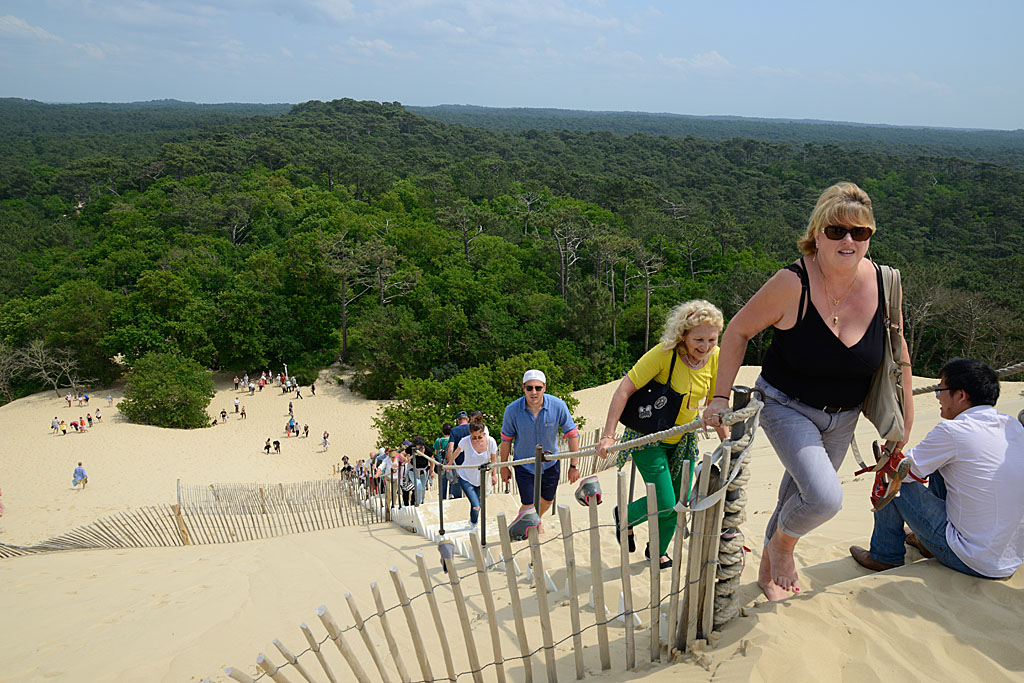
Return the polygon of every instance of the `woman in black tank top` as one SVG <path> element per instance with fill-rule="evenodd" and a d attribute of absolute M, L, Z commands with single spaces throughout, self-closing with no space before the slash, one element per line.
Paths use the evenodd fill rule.
<path fill-rule="evenodd" d="M 883 356 L 885 303 L 879 269 L 865 256 L 876 228 L 869 196 L 854 184 L 843 182 L 824 190 L 811 215 L 806 233 L 797 243 L 804 257 L 776 273 L 731 320 L 722 337 L 715 399 L 703 413 L 711 424 L 729 407 L 727 398 L 751 336 L 773 326 L 773 338 L 756 385 L 766 396 L 760 423 L 787 471 L 780 485 L 778 505 L 768 523 L 757 583 L 769 599 L 778 600 L 800 590 L 793 552 L 799 538 L 835 515 L 841 507 L 842 490 L 836 473 L 846 453 L 872 377 Z M 910 367 L 904 367 L 905 433 L 909 435 L 913 419 Z M 903 358 L 910 358 L 904 341 Z"/>

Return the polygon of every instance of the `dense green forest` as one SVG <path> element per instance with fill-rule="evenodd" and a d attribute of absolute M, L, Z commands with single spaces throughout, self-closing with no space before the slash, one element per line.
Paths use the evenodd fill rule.
<path fill-rule="evenodd" d="M 564 391 L 615 379 L 655 340 L 666 311 L 680 300 L 704 296 L 732 315 L 775 269 L 797 257 L 795 242 L 821 189 L 841 178 L 859 183 L 874 199 L 879 232 L 872 242 L 872 257 L 904 269 L 908 334 L 916 373 L 933 374 L 948 356 L 967 353 L 999 364 L 1024 358 L 1024 224 L 1024 170 L 956 157 L 881 153 L 842 145 L 563 130 L 494 131 L 430 120 L 394 103 L 312 100 L 281 113 L 269 106 L 226 105 L 223 111 L 167 102 L 159 106 L 51 105 L 4 99 L 0 131 L 0 250 L 5 266 L 0 282 L 0 389 L 9 398 L 39 387 L 110 382 L 147 353 L 175 354 L 210 368 L 252 372 L 286 363 L 304 382 L 339 357 L 352 366 L 355 387 L 373 398 L 438 392 L 430 382 L 457 381 L 469 368 L 498 368 L 503 359 L 539 352 L 560 368 Z M 748 362 L 759 363 L 765 340 L 750 345 Z"/>
<path fill-rule="evenodd" d="M 529 108 L 494 108 L 465 105 L 439 105 L 426 107 L 408 106 L 409 110 L 434 120 L 501 131 L 520 132 L 535 130 L 607 131 L 620 135 L 640 133 L 721 140 L 744 138 L 791 144 L 834 144 L 853 149 L 906 156 L 956 156 L 967 159 L 1013 165 L 1024 169 L 1024 129 L 1012 131 L 901 126 L 810 120 L 773 119 L 726 116 L 698 116 L 661 113 L 569 110 Z"/>

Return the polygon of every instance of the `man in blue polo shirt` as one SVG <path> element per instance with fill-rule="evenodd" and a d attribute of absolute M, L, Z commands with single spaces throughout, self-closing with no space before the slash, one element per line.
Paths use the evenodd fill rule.
<path fill-rule="evenodd" d="M 501 431 L 500 460 L 507 461 L 514 443 L 514 460 L 531 460 L 530 464 L 501 469 L 502 480 L 507 482 L 511 476 L 510 469 L 514 470 L 522 504 L 520 513 L 536 503 L 538 515 L 542 516 L 550 507 L 554 499 L 560 473 L 560 461 L 545 461 L 541 475 L 541 501 L 534 501 L 534 459 L 536 446 L 540 445 L 545 452 L 557 454 L 557 442 L 559 427 L 568 441 L 570 453 L 579 450 L 578 429 L 565 402 L 554 396 L 546 395 L 546 378 L 542 370 L 530 369 L 524 374 L 523 381 L 524 396 L 513 401 L 505 409 Z M 580 476 L 576 457 L 570 460 L 568 476 L 569 483 L 575 483 Z"/>

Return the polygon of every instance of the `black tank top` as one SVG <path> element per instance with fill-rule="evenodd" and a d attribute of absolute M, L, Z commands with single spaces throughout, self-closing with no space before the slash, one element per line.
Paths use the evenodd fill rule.
<path fill-rule="evenodd" d="M 803 257 L 798 264 L 789 264 L 785 269 L 796 273 L 800 278 L 802 286 L 797 323 L 788 330 L 774 329 L 772 341 L 763 361 L 762 374 L 765 380 L 788 395 L 816 408 L 854 408 L 862 403 L 868 392 L 872 377 L 882 360 L 884 336 L 884 316 L 885 304 L 880 269 L 875 266 L 877 280 L 878 302 L 875 315 L 861 339 L 849 348 L 829 329 L 810 299 L 809 281 Z"/>

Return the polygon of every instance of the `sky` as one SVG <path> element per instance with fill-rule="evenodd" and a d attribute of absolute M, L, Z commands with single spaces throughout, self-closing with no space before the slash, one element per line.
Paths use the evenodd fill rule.
<path fill-rule="evenodd" d="M 0 4 L 0 95 L 52 102 L 122 102 L 170 99 L 208 103 L 226 102 L 295 103 L 345 97 L 416 105 L 461 104 L 830 120 L 904 125 L 1004 129 L 1024 129 L 1024 0 L 839 1 L 731 0 L 631 2 L 608 0 L 216 0 L 189 2 L 178 0 L 3 0 Z"/>

